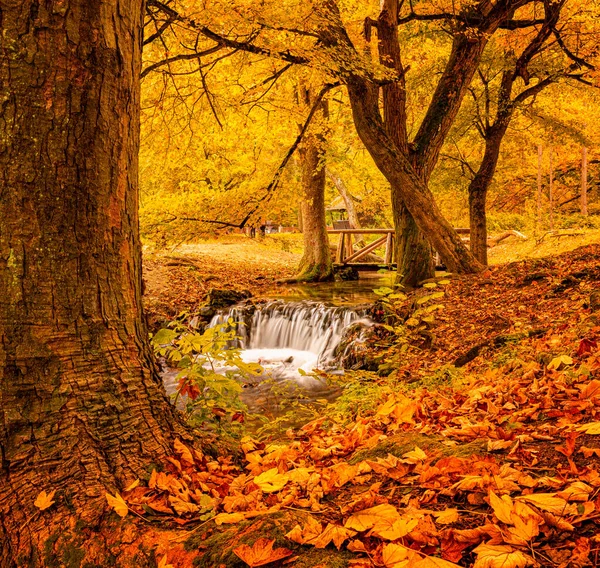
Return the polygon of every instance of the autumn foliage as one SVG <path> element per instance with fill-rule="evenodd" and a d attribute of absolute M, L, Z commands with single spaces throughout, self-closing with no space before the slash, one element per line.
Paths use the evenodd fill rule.
<path fill-rule="evenodd" d="M 516 277 L 503 268 L 495 276 L 515 293 L 504 314 L 514 308 L 532 308 L 536 298 L 550 297 L 560 304 L 566 318 L 577 318 L 576 326 L 558 322 L 542 336 L 525 338 L 513 344 L 510 357 L 495 356 L 492 351 L 473 361 L 459 384 L 415 389 L 381 387 L 383 395 L 377 408 L 363 409 L 348 417 L 324 416 L 288 433 L 285 440 L 259 441 L 247 435 L 241 442 L 243 457 L 207 455 L 189 443 L 177 440 L 172 457 L 145 480 L 106 500 L 118 515 L 161 521 L 201 531 L 205 537 L 238 527 L 247 537 L 247 542 L 231 541 L 232 552 L 240 566 L 292 565 L 312 548 L 348 551 L 348 566 L 399 568 L 406 566 L 429 567 L 473 566 L 480 568 L 595 565 L 600 547 L 597 524 L 600 508 L 600 356 L 596 347 L 600 329 L 586 302 L 586 292 L 594 283 L 586 280 L 565 292 L 556 285 L 589 254 L 583 253 L 577 259 L 566 257 L 548 266 L 545 279 L 523 287 L 523 271 Z M 252 537 L 251 525 L 284 512 L 288 514 L 285 535 Z M 481 303 L 494 292 L 482 280 Z M 458 294 L 464 284 L 454 283 L 451 287 Z M 44 505 L 51 496 L 40 496 Z"/>

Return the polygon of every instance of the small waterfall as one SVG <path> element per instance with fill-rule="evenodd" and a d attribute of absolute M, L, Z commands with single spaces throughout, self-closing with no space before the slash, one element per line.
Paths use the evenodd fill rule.
<path fill-rule="evenodd" d="M 332 307 L 316 302 L 286 302 L 278 299 L 262 305 L 258 305 L 251 316 L 246 306 L 234 306 L 228 312 L 216 315 L 210 323 L 210 327 L 227 323 L 231 318 L 235 323 L 244 321 L 245 325 L 238 326 L 239 348 L 255 352 L 264 351 L 267 358 L 269 354 L 282 356 L 284 351 L 289 351 L 293 357 L 296 352 L 312 353 L 314 357 L 310 368 L 317 366 L 324 367 L 333 359 L 334 351 L 340 340 L 344 329 L 365 315 L 360 311 L 343 307 Z M 278 362 L 285 362 L 283 357 Z"/>

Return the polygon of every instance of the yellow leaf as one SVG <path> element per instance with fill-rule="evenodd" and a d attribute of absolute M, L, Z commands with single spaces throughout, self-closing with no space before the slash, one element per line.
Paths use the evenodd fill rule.
<path fill-rule="evenodd" d="M 516 515 L 513 515 L 514 527 L 508 527 L 509 538 L 507 540 L 508 543 L 520 546 L 527 546 L 531 540 L 539 534 L 539 525 L 535 518 L 529 518 L 525 520 Z"/>
<path fill-rule="evenodd" d="M 41 511 L 46 509 L 53 505 L 55 501 L 53 499 L 56 492 L 55 490 L 48 494 L 44 491 L 41 491 L 34 502 L 34 505 Z"/>
<path fill-rule="evenodd" d="M 490 490 L 489 495 L 489 502 L 498 520 L 506 524 L 514 524 L 511 515 L 513 509 L 513 502 L 509 495 L 503 495 L 500 499 L 494 492 Z"/>
<path fill-rule="evenodd" d="M 285 548 L 272 549 L 273 545 L 276 541 L 263 538 L 259 538 L 252 547 L 243 544 L 234 549 L 233 552 L 250 567 L 254 568 L 275 562 L 292 555 L 294 553 L 290 550 Z"/>
<path fill-rule="evenodd" d="M 404 546 L 399 544 L 389 543 L 383 547 L 382 554 L 383 565 L 387 568 L 403 568 L 411 566 L 411 561 L 416 555 L 413 551 Z"/>
<path fill-rule="evenodd" d="M 323 531 L 321 523 L 312 517 L 309 517 L 305 526 L 303 529 L 298 524 L 289 532 L 285 536 L 289 539 L 300 544 L 304 544 L 320 535 Z"/>
<path fill-rule="evenodd" d="M 559 515 L 565 515 L 571 513 L 574 506 L 570 506 L 567 501 L 557 496 L 553 493 L 536 493 L 538 494 L 523 495 L 515 497 L 515 501 L 524 501 L 533 505 L 542 510 Z"/>
<path fill-rule="evenodd" d="M 577 431 L 592 435 L 600 435 L 600 422 L 591 422 L 589 423 L 580 425 L 576 429 Z"/>
<path fill-rule="evenodd" d="M 140 481 L 141 480 L 137 479 L 129 485 L 124 491 L 127 492 L 131 491 L 140 485 Z"/>
<path fill-rule="evenodd" d="M 455 508 L 449 508 L 445 510 L 438 512 L 434 512 L 433 514 L 437 523 L 442 524 L 451 524 L 456 522 L 459 518 L 458 510 Z"/>
<path fill-rule="evenodd" d="M 382 519 L 381 522 L 375 524 L 368 535 L 375 535 L 385 539 L 393 541 L 408 535 L 419 523 L 419 519 L 413 519 L 399 518 L 390 526 L 386 519 Z"/>
<path fill-rule="evenodd" d="M 177 454 L 181 456 L 181 461 L 189 465 L 194 465 L 194 459 L 192 454 L 189 448 L 178 439 L 176 439 L 174 443 L 174 447 Z"/>
<path fill-rule="evenodd" d="M 179 498 L 173 496 L 169 496 L 169 503 L 177 513 L 179 516 L 186 514 L 195 513 L 201 509 L 195 504 L 187 502 Z"/>
<path fill-rule="evenodd" d="M 419 561 L 411 564 L 411 568 L 459 568 L 458 565 L 443 559 L 435 557 L 427 556 Z"/>
<path fill-rule="evenodd" d="M 533 559 L 528 555 L 509 546 L 501 545 L 481 544 L 472 551 L 477 554 L 477 558 L 472 568 L 522 568 L 533 564 Z"/>
<path fill-rule="evenodd" d="M 128 507 L 126 503 L 117 491 L 114 497 L 108 493 L 105 494 L 108 503 L 111 508 L 122 518 L 128 515 Z"/>
<path fill-rule="evenodd" d="M 311 544 L 317 548 L 324 548 L 332 541 L 338 550 L 339 550 L 344 541 L 356 535 L 355 531 L 344 527 L 335 525 L 329 523 L 322 533 L 316 537 L 306 542 L 307 544 Z"/>
<path fill-rule="evenodd" d="M 238 512 L 239 513 L 221 513 L 217 515 L 213 519 L 217 525 L 228 524 L 233 524 L 241 521 L 246 519 L 246 515 Z"/>
<path fill-rule="evenodd" d="M 487 451 L 489 452 L 501 450 L 506 449 L 514 444 L 514 441 L 510 440 L 494 440 L 489 439 L 487 445 Z"/>
<path fill-rule="evenodd" d="M 276 467 L 266 471 L 254 478 L 254 482 L 264 493 L 276 492 L 282 489 L 289 481 L 289 475 L 278 473 L 278 469 Z"/>
<path fill-rule="evenodd" d="M 417 463 L 423 461 L 427 459 L 427 455 L 420 447 L 415 447 L 415 449 L 406 453 L 402 455 L 406 462 L 413 463 Z"/>
<path fill-rule="evenodd" d="M 592 491 L 592 487 L 580 481 L 571 483 L 566 489 L 557 493 L 557 496 L 563 498 L 568 501 L 581 501 L 583 502 L 588 500 L 589 495 Z"/>
<path fill-rule="evenodd" d="M 561 355 L 554 358 L 548 365 L 548 370 L 558 370 L 562 365 L 567 366 L 573 364 L 573 360 L 570 356 L 566 355 Z"/>
<path fill-rule="evenodd" d="M 390 528 L 396 520 L 400 519 L 400 516 L 396 508 L 389 504 L 382 504 L 371 508 L 360 511 L 354 514 L 345 522 L 344 526 L 362 532 L 370 529 L 377 524 L 381 524 L 382 519 L 386 521 Z"/>
<path fill-rule="evenodd" d="M 158 565 L 158 568 L 174 568 L 174 566 L 173 565 L 168 563 L 167 560 L 167 555 L 165 554 L 162 558 Z"/>

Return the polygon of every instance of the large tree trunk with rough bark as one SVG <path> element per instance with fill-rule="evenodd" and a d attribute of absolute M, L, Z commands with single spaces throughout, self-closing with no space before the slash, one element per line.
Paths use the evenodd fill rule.
<path fill-rule="evenodd" d="M 153 365 L 141 312 L 141 256 L 138 229 L 139 80 L 143 0 L 108 2 L 93 0 L 65 0 L 59 3 L 24 0 L 20 2 L 0 2 L 0 198 L 0 567 L 62 565 L 61 554 L 74 526 L 82 533 L 95 527 L 106 511 L 105 491 L 119 490 L 147 472 L 147 465 L 164 459 L 179 424 Z M 41 513 L 33 504 L 41 490 L 56 491 L 52 507 Z M 74 551 L 76 557 L 85 557 L 94 547 L 90 544 Z"/>
<path fill-rule="evenodd" d="M 322 130 L 324 121 L 328 113 L 327 103 L 321 100 L 318 112 L 320 120 L 318 125 L 313 130 L 308 132 L 298 151 L 301 174 L 302 194 L 301 206 L 304 250 L 297 274 L 291 281 L 301 281 L 308 282 L 333 280 L 333 267 L 327 231 L 325 207 L 325 192 L 326 170 L 323 161 L 324 146 L 325 142 Z M 300 93 L 303 103 L 307 106 L 313 105 L 311 90 L 302 86 Z"/>

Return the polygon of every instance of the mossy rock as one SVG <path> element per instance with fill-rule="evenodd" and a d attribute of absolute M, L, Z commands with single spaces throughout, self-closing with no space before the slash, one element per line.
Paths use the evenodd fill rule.
<path fill-rule="evenodd" d="M 367 460 L 375 460 L 379 458 L 384 458 L 389 454 L 399 457 L 418 446 L 429 455 L 438 454 L 440 458 L 452 456 L 465 458 L 474 455 L 483 455 L 487 453 L 485 441 L 479 440 L 454 446 L 449 446 L 443 443 L 448 440 L 441 435 L 428 435 L 417 433 L 406 432 L 397 434 L 386 439 L 375 447 L 357 451 L 348 462 L 354 464 Z"/>
<path fill-rule="evenodd" d="M 197 531 L 185 543 L 186 550 L 200 550 L 202 555 L 193 562 L 199 568 L 247 568 L 246 564 L 234 554 L 234 549 L 243 544 L 251 546 L 260 538 L 267 538 L 275 541 L 273 548 L 283 547 L 292 550 L 295 556 L 299 557 L 294 564 L 294 568 L 307 568 L 321 565 L 328 568 L 344 568 L 348 565 L 349 559 L 356 557 L 347 551 L 338 551 L 331 545 L 324 549 L 316 549 L 310 546 L 301 546 L 285 538 L 285 534 L 298 524 L 303 525 L 310 514 L 296 511 L 292 512 L 285 511 L 271 514 L 231 525 L 217 527 L 211 522 L 202 530 Z M 270 566 L 280 566 L 281 562 L 268 565 Z"/>

